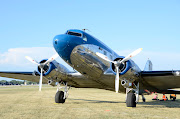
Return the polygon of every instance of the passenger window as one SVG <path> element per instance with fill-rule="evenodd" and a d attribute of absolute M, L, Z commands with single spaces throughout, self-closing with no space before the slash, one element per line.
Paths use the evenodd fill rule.
<path fill-rule="evenodd" d="M 112 54 L 111 56 L 110 54 L 110 59 L 113 60 Z"/>
<path fill-rule="evenodd" d="M 107 55 L 107 53 L 108 52 L 104 51 L 104 55 Z"/>

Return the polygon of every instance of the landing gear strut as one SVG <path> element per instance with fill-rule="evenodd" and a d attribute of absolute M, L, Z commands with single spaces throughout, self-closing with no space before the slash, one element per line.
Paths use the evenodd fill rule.
<path fill-rule="evenodd" d="M 143 102 L 146 102 L 146 99 L 142 93 L 142 98 Z"/>
<path fill-rule="evenodd" d="M 59 84 L 58 82 L 57 92 L 55 96 L 55 102 L 58 103 L 65 103 L 66 98 L 67 100 L 68 94 L 68 90 L 71 88 L 67 86 L 67 82 L 60 82 Z M 65 86 L 65 87 L 61 87 L 61 84 L 64 84 Z M 63 88 L 64 90 L 65 91 L 60 90 Z"/>

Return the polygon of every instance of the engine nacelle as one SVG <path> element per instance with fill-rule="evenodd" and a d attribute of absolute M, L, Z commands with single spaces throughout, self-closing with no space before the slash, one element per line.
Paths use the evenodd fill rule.
<path fill-rule="evenodd" d="M 63 65 L 59 63 L 55 60 L 47 64 L 43 67 L 43 76 L 47 78 L 44 79 L 46 79 L 48 84 L 54 86 L 56 85 L 56 82 L 58 82 L 62 79 L 66 79 L 67 77 L 68 72 L 69 74 L 69 70 Z M 39 66 L 38 65 L 37 72 L 40 76 L 41 70 Z M 44 59 L 40 61 L 40 64 L 45 62 L 49 59 Z"/>
<path fill-rule="evenodd" d="M 48 80 L 47 84 L 48 82 L 48 85 L 55 86 L 57 85 L 57 82 L 52 80 Z"/>
<path fill-rule="evenodd" d="M 120 75 L 124 75 L 131 67 L 131 64 L 129 60 L 124 63 L 120 63 L 122 64 L 119 66 L 119 73 Z M 111 65 L 111 67 L 115 74 L 116 74 L 116 68 L 113 62 Z M 113 61 L 119 61 L 120 59 L 120 61 L 125 57 L 119 57 L 121 58 L 117 58 Z"/>
<path fill-rule="evenodd" d="M 51 62 L 47 64 L 43 67 L 43 76 L 44 76 L 48 75 L 51 71 L 55 69 L 57 67 Z M 39 66 L 38 65 L 37 70 L 40 76 L 41 70 Z M 49 59 L 44 59 L 39 62 L 42 63 L 43 63 L 47 61 Z"/>
<path fill-rule="evenodd" d="M 132 86 L 132 83 L 129 82 L 129 80 L 123 79 L 122 81 L 121 79 L 121 84 L 124 88 L 128 88 L 128 87 Z"/>

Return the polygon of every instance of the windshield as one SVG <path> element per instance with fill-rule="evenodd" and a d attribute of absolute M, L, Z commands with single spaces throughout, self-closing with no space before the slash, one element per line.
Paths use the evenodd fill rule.
<path fill-rule="evenodd" d="M 81 37 L 82 37 L 82 34 L 80 33 L 68 31 L 67 34 L 70 35 Z"/>

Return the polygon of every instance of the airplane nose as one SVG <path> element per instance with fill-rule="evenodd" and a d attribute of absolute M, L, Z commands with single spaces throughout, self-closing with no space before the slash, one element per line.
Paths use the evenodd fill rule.
<path fill-rule="evenodd" d="M 53 45 L 56 50 L 61 51 L 65 49 L 67 47 L 68 43 L 68 39 L 69 39 L 67 35 L 65 34 L 61 35 L 59 35 L 54 38 L 53 41 Z"/>

